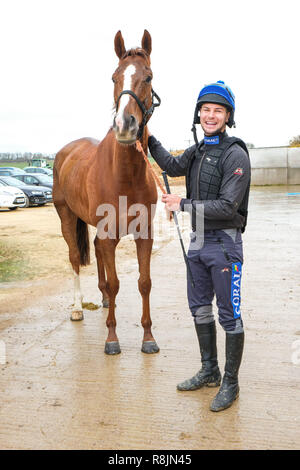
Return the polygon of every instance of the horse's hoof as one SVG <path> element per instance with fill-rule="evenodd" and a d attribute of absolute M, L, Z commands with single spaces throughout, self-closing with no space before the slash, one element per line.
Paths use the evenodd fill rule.
<path fill-rule="evenodd" d="M 83 320 L 84 316 L 83 315 L 83 311 L 81 310 L 75 310 L 77 311 L 72 311 L 70 318 L 70 320 L 75 321 L 79 321 Z"/>
<path fill-rule="evenodd" d="M 152 354 L 157 353 L 159 352 L 159 348 L 156 342 L 154 341 L 144 341 L 142 345 L 142 347 L 141 351 L 147 354 Z"/>
<path fill-rule="evenodd" d="M 115 341 L 111 342 L 106 342 L 105 345 L 105 353 L 109 355 L 116 355 L 121 353 L 121 351 L 120 346 L 118 341 Z"/>

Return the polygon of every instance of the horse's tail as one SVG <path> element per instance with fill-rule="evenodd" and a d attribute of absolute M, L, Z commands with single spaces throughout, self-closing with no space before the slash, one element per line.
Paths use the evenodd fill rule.
<path fill-rule="evenodd" d="M 78 218 L 77 221 L 76 232 L 77 246 L 79 250 L 80 254 L 80 265 L 85 266 L 89 264 L 90 264 L 90 256 L 89 235 L 88 226 L 82 219 Z"/>

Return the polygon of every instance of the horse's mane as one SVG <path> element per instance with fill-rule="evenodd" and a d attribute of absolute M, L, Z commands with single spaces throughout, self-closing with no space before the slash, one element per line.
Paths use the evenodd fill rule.
<path fill-rule="evenodd" d="M 150 65 L 150 58 L 149 56 L 144 49 L 140 48 L 132 48 L 127 51 L 126 51 L 122 57 L 122 59 L 125 59 L 126 57 L 133 56 L 139 56 L 143 57 Z"/>

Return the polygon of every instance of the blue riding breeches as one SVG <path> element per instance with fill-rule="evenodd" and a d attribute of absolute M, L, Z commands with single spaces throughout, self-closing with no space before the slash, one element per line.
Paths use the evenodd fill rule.
<path fill-rule="evenodd" d="M 243 331 L 243 326 L 240 307 L 241 301 L 241 279 L 243 259 L 243 249 L 241 233 L 238 229 L 226 229 L 222 230 L 212 230 L 204 231 L 204 240 L 201 248 L 195 244 L 196 233 L 191 233 L 191 241 L 187 256 L 194 282 L 194 287 L 188 278 L 187 287 L 189 307 L 196 323 L 199 324 L 214 322 L 212 303 L 215 294 L 220 324 L 226 332 L 239 333 Z"/>

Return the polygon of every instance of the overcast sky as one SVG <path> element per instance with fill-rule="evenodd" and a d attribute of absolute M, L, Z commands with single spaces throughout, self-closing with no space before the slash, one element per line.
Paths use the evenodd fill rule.
<path fill-rule="evenodd" d="M 300 134 L 300 112 L 299 51 L 300 45 L 299 0 L 272 1 L 264 0 L 239 1 L 165 0 L 158 1 L 116 0 L 1 0 L 0 7 L 1 72 L 0 77 L 0 152 L 9 151 L 56 152 L 69 141 L 86 136 L 102 139 L 112 122 L 113 88 L 111 77 L 118 63 L 114 50 L 114 35 L 121 29 L 127 48 L 140 45 L 144 29 L 148 29 L 152 37 L 152 53 L 153 87 L 162 99 L 161 107 L 156 109 L 149 125 L 150 130 L 167 148 L 178 149 L 187 147 L 192 138 L 191 127 L 196 100 L 202 85 L 223 79 L 232 89 L 236 97 L 236 129 L 229 130 L 229 134 L 238 136 L 256 146 L 269 146 L 286 145 L 292 137 Z"/>

